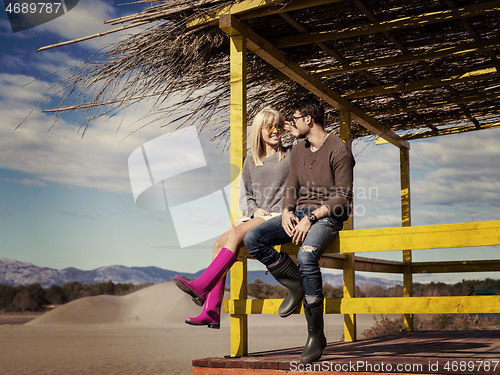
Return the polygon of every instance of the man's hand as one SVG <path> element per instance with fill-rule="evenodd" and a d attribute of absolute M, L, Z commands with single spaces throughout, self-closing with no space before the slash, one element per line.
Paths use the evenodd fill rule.
<path fill-rule="evenodd" d="M 295 225 L 294 232 L 292 238 L 292 242 L 297 245 L 298 245 L 304 241 L 307 234 L 312 225 L 307 216 L 304 216 L 296 226 Z"/>
<path fill-rule="evenodd" d="M 282 226 L 289 237 L 293 237 L 295 229 L 295 225 L 299 222 L 298 218 L 291 212 L 287 209 L 285 208 L 282 213 Z"/>
<path fill-rule="evenodd" d="M 284 129 L 289 132 L 296 138 L 300 135 L 300 133 L 296 126 L 291 122 L 287 121 L 285 121 Z"/>
<path fill-rule="evenodd" d="M 256 210 L 253 215 L 254 218 L 265 216 L 267 216 L 271 214 L 270 212 L 261 208 L 260 208 Z"/>

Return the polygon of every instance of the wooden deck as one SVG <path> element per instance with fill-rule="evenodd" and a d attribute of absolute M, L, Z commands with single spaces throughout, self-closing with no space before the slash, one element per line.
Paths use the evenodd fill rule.
<path fill-rule="evenodd" d="M 236 375 L 263 374 L 267 375 L 290 374 L 366 374 L 443 374 L 496 375 L 500 374 L 500 331 L 428 331 L 400 334 L 352 342 L 336 342 L 328 344 L 320 361 L 306 367 L 299 365 L 298 361 L 302 348 L 253 353 L 246 357 L 238 358 L 230 358 L 218 357 L 193 360 L 193 375 Z"/>

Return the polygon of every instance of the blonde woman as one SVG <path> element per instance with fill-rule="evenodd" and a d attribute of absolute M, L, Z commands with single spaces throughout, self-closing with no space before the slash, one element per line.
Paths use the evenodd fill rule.
<path fill-rule="evenodd" d="M 245 189 L 247 207 L 242 218 L 216 241 L 213 248 L 213 261 L 198 279 L 191 281 L 184 280 L 179 276 L 175 276 L 173 280 L 180 289 L 192 296 L 195 303 L 200 306 L 204 305 L 202 313 L 196 317 L 188 317 L 185 322 L 192 325 L 206 325 L 210 328 L 220 328 L 220 311 L 224 290 L 227 272 L 236 260 L 238 249 L 242 243 L 246 233 L 269 219 L 280 215 L 284 189 L 290 168 L 289 153 L 282 146 L 281 137 L 284 132 L 285 123 L 282 115 L 277 111 L 271 108 L 264 108 L 254 118 L 250 135 L 251 157 L 246 158 L 243 166 L 242 177 Z"/>

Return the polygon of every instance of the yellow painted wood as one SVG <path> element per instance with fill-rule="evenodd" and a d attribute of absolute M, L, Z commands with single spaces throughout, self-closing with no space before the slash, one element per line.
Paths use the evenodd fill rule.
<path fill-rule="evenodd" d="M 233 312 L 230 316 L 230 353 L 232 357 L 240 357 L 248 354 L 248 316 L 244 313 L 237 313 Z M 247 292 L 247 262 L 245 258 L 244 260 L 238 260 L 232 267 L 230 273 L 230 296 L 231 300 L 244 300 L 248 297 Z"/>
<path fill-rule="evenodd" d="M 243 162 L 246 155 L 246 73 L 247 69 L 246 64 L 246 39 L 241 35 L 230 35 L 230 154 L 230 163 L 236 166 L 240 174 L 243 167 Z M 230 319 L 231 343 L 231 356 L 238 357 L 248 354 L 248 323 L 246 315 L 231 315 Z M 230 275 L 231 299 L 247 299 L 247 259 L 241 256 L 231 269 Z M 232 221 L 242 214 L 239 206 L 240 184 L 241 176 L 231 176 L 230 197 L 231 217 Z"/>
<path fill-rule="evenodd" d="M 347 254 L 345 257 L 343 267 L 343 298 L 355 298 L 355 258 L 354 254 Z M 351 114 L 348 110 L 342 109 L 339 112 L 339 117 L 340 137 L 347 146 L 352 147 L 351 124 Z M 344 340 L 348 342 L 356 341 L 357 330 L 356 329 L 356 315 L 352 314 L 346 314 L 344 317 Z M 348 231 L 353 229 L 353 225 L 354 223 L 352 213 L 348 219 L 344 224 L 344 230 Z"/>
<path fill-rule="evenodd" d="M 247 133 L 246 128 L 246 104 L 247 100 L 246 93 L 246 42 L 244 37 L 240 35 L 233 35 L 230 39 L 230 57 L 231 61 L 230 72 L 230 135 L 231 139 L 230 148 L 230 163 L 238 168 L 231 168 L 231 173 L 239 173 L 239 176 L 231 176 L 230 197 L 231 214 L 232 220 L 241 217 L 242 213 L 239 206 L 241 172 L 246 154 L 246 137 Z"/>
<path fill-rule="evenodd" d="M 411 222 L 410 177 L 410 165 L 409 150 L 405 149 L 400 149 L 400 175 L 401 197 L 401 207 L 402 227 L 407 227 L 411 226 Z M 403 261 L 404 265 L 403 280 L 403 297 L 411 297 L 413 288 L 412 277 L 412 254 L 411 250 L 403 250 Z M 403 318 L 404 320 L 404 329 L 408 332 L 413 331 L 413 324 L 414 320 L 412 314 L 405 314 Z"/>
<path fill-rule="evenodd" d="M 471 313 L 500 313 L 500 296 L 460 296 L 456 297 L 391 297 L 359 298 L 325 299 L 324 314 L 440 314 Z M 283 299 L 268 299 L 262 300 L 253 299 L 249 300 L 224 300 L 224 312 L 232 314 L 276 314 Z M 299 312 L 303 315 L 303 307 Z"/>
<path fill-rule="evenodd" d="M 341 305 L 341 313 L 374 314 L 434 314 L 457 313 L 500 313 L 500 296 L 463 296 L 461 297 L 391 297 L 361 298 L 343 299 Z"/>
<path fill-rule="evenodd" d="M 278 3 L 254 10 L 245 13 L 237 16 L 241 20 L 245 20 L 257 18 L 265 17 L 273 15 L 286 13 L 307 8 L 307 9 L 318 6 L 344 1 L 346 0 L 302 0 L 298 1 L 291 1 Z"/>
<path fill-rule="evenodd" d="M 352 119 L 375 134 L 381 136 L 396 146 L 410 148 L 409 143 L 401 140 L 399 136 L 379 122 L 362 111 L 333 90 L 328 87 L 315 77 L 311 76 L 308 72 L 292 61 L 266 40 L 254 32 L 251 28 L 239 21 L 233 15 L 221 15 L 219 19 L 219 27 L 224 31 L 228 33 L 238 32 L 246 37 L 248 49 L 266 61 L 284 74 L 301 85 L 322 100 L 338 109 L 343 108 L 351 112 Z"/>
<path fill-rule="evenodd" d="M 277 38 L 270 41 L 278 48 L 282 48 L 335 40 L 355 37 L 377 33 L 389 32 L 395 30 L 417 27 L 422 27 L 426 25 L 450 21 L 450 20 L 467 18 L 473 16 L 496 12 L 500 10 L 500 2 L 496 0 L 485 3 L 434 12 L 392 20 L 385 21 L 353 26 L 338 30 L 332 30 L 306 34 L 301 34 Z"/>
<path fill-rule="evenodd" d="M 277 314 L 283 299 L 248 299 L 236 300 L 230 299 L 232 300 L 225 300 L 223 308 L 225 313 L 234 314 Z M 340 314 L 340 307 L 341 299 L 325 299 L 324 313 L 333 313 Z M 302 304 L 299 310 L 298 308 L 293 314 L 304 314 L 304 309 Z"/>
<path fill-rule="evenodd" d="M 212 26 L 217 25 L 219 20 L 219 16 L 223 14 L 240 14 L 261 8 L 276 4 L 282 3 L 282 0 L 245 0 L 227 6 L 219 10 L 216 14 L 198 18 L 187 23 L 187 28 L 193 28 L 203 26 Z"/>
<path fill-rule="evenodd" d="M 341 231 L 338 236 L 332 238 L 324 254 L 385 251 L 398 251 L 410 249 L 433 249 L 446 248 L 500 245 L 500 220 L 491 221 L 451 224 L 428 225 L 424 226 L 398 227 Z M 291 244 L 284 244 L 281 249 L 292 255 L 297 253 L 298 248 Z"/>
<path fill-rule="evenodd" d="M 344 260 L 343 277 L 343 300 L 347 299 L 351 299 L 355 297 L 355 265 L 354 258 L 353 254 L 349 254 L 347 258 Z M 356 316 L 354 313 L 344 314 L 344 341 L 349 342 L 356 341 L 357 337 Z"/>
<path fill-rule="evenodd" d="M 391 251 L 413 249 L 429 249 L 496 245 L 500 245 L 500 220 L 492 221 L 466 223 L 403 227 L 341 231 L 338 236 L 332 242 L 332 246 L 326 251 L 331 251 L 344 253 L 386 251 Z"/>
<path fill-rule="evenodd" d="M 407 140 L 427 138 L 438 136 L 463 133 L 474 131 L 496 128 L 500 127 L 500 121 L 481 124 L 479 127 L 473 124 L 464 126 L 460 126 L 452 127 L 435 131 L 427 131 L 419 132 L 401 136 Z M 377 138 L 376 143 L 377 145 L 389 143 L 387 141 L 381 138 Z"/>
<path fill-rule="evenodd" d="M 487 68 L 484 69 L 473 71 L 464 74 L 433 78 L 387 85 L 377 86 L 364 89 L 354 90 L 348 91 L 342 95 L 346 98 L 351 99 L 382 95 L 419 90 L 424 90 L 446 85 L 462 83 L 487 79 L 499 77 L 500 73 L 494 68 Z M 400 60 L 400 63 L 403 63 L 403 56 Z"/>

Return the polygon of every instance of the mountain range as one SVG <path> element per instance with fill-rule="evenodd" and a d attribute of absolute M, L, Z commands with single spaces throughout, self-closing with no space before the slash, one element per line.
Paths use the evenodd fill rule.
<path fill-rule="evenodd" d="M 111 281 L 115 283 L 127 283 L 138 284 L 150 282 L 156 284 L 171 281 L 174 275 L 181 275 L 190 278 L 197 278 L 204 270 L 193 273 L 182 272 L 164 269 L 157 267 L 128 267 L 116 265 L 102 267 L 92 270 L 82 270 L 75 268 L 56 269 L 36 266 L 30 263 L 0 257 L 0 284 L 15 285 L 28 285 L 38 283 L 44 288 L 75 281 L 88 284 Z M 356 274 L 356 284 L 360 286 L 366 284 L 379 285 L 385 289 L 402 282 Z M 264 271 L 248 271 L 248 283 L 258 279 L 273 285 L 278 284 L 272 276 Z M 336 274 L 323 273 L 323 281 L 337 287 L 342 286 L 342 275 Z"/>

